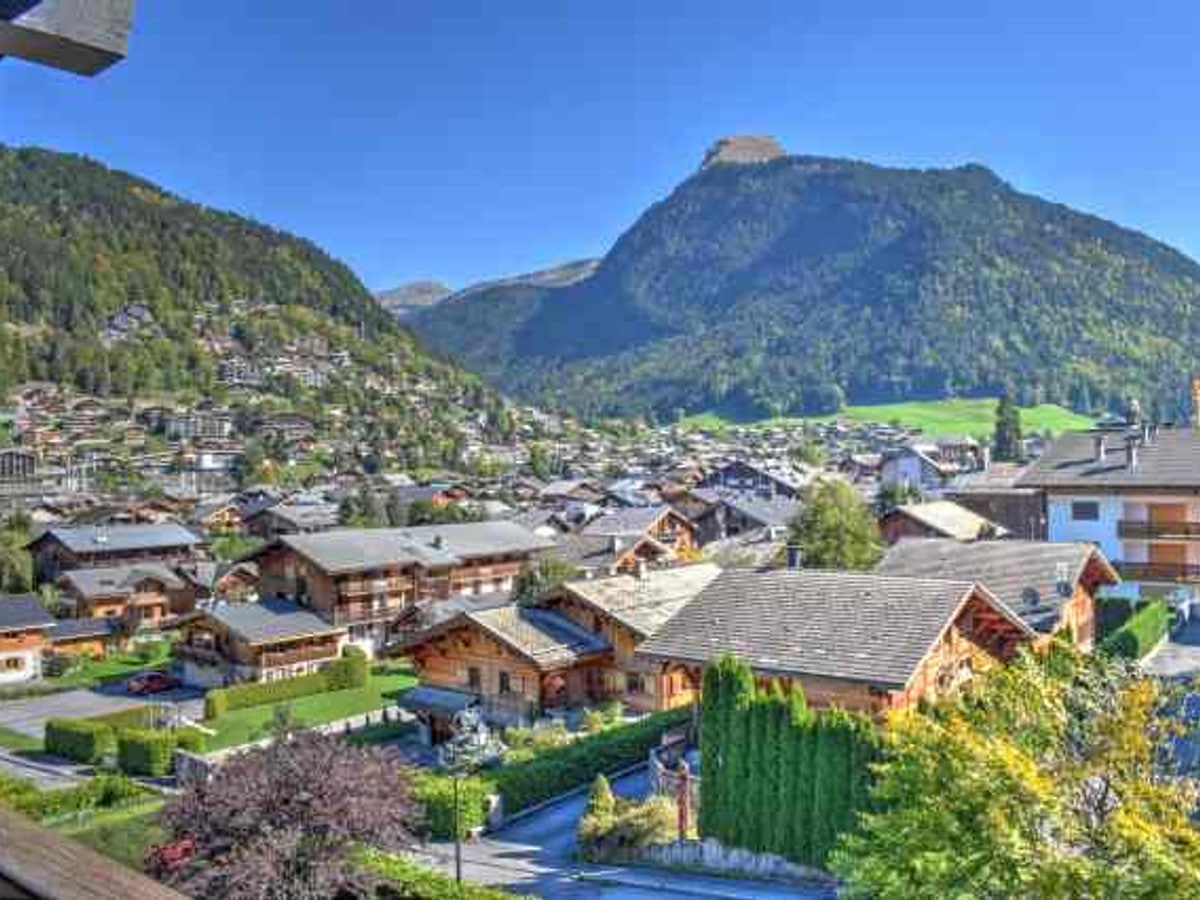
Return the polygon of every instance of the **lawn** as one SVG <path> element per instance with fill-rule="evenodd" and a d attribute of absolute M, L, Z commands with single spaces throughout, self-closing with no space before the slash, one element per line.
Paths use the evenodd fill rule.
<path fill-rule="evenodd" d="M 43 748 L 43 740 L 0 726 L 0 748 L 21 752 L 41 752 Z"/>
<path fill-rule="evenodd" d="M 978 398 L 910 402 L 868 406 L 847 406 L 835 416 L 811 417 L 808 422 L 826 422 L 838 418 L 850 421 L 888 423 L 896 422 L 908 428 L 920 429 L 929 437 L 969 435 L 979 438 L 990 436 L 994 427 L 996 398 Z M 1087 429 L 1094 423 L 1092 419 L 1053 404 L 1044 404 L 1034 407 L 1021 407 L 1022 427 L 1027 434 L 1035 432 L 1060 434 L 1065 431 Z M 713 430 L 739 425 L 765 426 L 803 423 L 803 418 L 785 418 L 743 423 L 733 422 L 711 412 L 685 418 L 682 424 L 690 428 Z"/>
<path fill-rule="evenodd" d="M 91 848 L 133 869 L 141 870 L 143 861 L 151 847 L 164 841 L 165 833 L 158 820 L 158 813 L 164 803 L 160 797 L 145 803 L 109 812 L 99 812 L 80 820 L 62 824 L 56 828 L 58 832 Z"/>
<path fill-rule="evenodd" d="M 407 663 L 397 665 L 376 666 L 368 677 L 368 682 L 365 687 L 303 697 L 284 704 L 272 704 L 231 711 L 216 719 L 204 722 L 205 727 L 215 730 L 217 734 L 209 739 L 209 750 L 222 749 L 259 740 L 268 735 L 277 706 L 290 705 L 292 720 L 298 726 L 312 726 L 380 709 L 393 704 L 399 694 L 415 685 L 417 681 Z"/>

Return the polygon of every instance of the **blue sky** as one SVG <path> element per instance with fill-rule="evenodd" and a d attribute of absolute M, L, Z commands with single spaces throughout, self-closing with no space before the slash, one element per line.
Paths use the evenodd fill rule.
<path fill-rule="evenodd" d="M 139 174 L 201 203 L 235 210 L 314 239 L 350 264 L 373 289 L 426 276 L 454 285 L 604 252 L 641 211 L 694 171 L 709 143 L 724 133 L 776 134 L 792 152 L 854 157 L 886 164 L 926 167 L 982 161 L 1019 187 L 1115 219 L 1200 257 L 1200 118 L 1196 115 L 1200 70 L 1200 4 L 1185 1 L 927 0 L 920 2 L 664 0 L 361 0 L 352 4 L 300 0 L 140 1 L 130 60 L 93 82 L 12 61 L 0 65 L 0 142 L 76 151 Z"/>

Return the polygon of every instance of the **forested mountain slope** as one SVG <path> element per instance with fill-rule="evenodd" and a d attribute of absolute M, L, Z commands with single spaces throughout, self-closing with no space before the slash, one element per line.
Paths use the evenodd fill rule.
<path fill-rule="evenodd" d="M 416 314 L 412 326 L 429 343 L 511 393 L 588 413 L 655 413 L 661 416 L 710 409 L 748 415 L 829 411 L 845 400 L 861 403 L 993 393 L 1012 383 L 1023 403 L 1058 402 L 1084 410 L 1119 404 L 1131 393 L 1170 415 L 1200 354 L 1200 265 L 1166 245 L 1108 222 L 1017 191 L 987 169 L 973 164 L 952 170 L 902 170 L 837 159 L 787 156 L 763 162 L 713 164 L 698 172 L 649 210 L 620 238 L 591 277 L 561 288 L 501 284 Z"/>

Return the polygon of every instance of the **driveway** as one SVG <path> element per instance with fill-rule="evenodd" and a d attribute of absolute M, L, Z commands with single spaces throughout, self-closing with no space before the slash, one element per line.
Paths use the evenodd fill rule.
<path fill-rule="evenodd" d="M 519 820 L 479 841 L 463 847 L 463 878 L 504 887 L 520 894 L 575 900 L 671 900 L 699 897 L 719 897 L 749 900 L 827 900 L 832 894 L 755 881 L 710 877 L 630 867 L 588 865 L 575 860 L 575 827 L 586 806 L 586 794 L 577 795 Z M 643 797 L 649 789 L 645 770 L 612 781 L 613 792 L 626 797 Z M 447 873 L 454 873 L 454 844 L 438 843 L 429 848 L 429 861 Z"/>
<path fill-rule="evenodd" d="M 1149 674 L 1164 678 L 1175 679 L 1190 679 L 1200 676 L 1200 618 L 1193 618 L 1187 625 L 1174 635 L 1155 652 L 1142 661 L 1142 667 Z"/>
<path fill-rule="evenodd" d="M 0 725 L 35 738 L 44 737 L 45 722 L 52 718 L 84 718 L 118 712 L 135 707 L 165 702 L 175 704 L 182 715 L 196 721 L 203 717 L 203 692 L 184 688 L 148 697 L 130 696 L 120 684 L 110 684 L 96 689 L 83 689 L 23 699 L 0 702 Z"/>

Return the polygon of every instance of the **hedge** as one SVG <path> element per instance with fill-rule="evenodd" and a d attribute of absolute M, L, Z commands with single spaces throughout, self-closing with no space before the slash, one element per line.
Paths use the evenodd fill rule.
<path fill-rule="evenodd" d="M 448 840 L 453 838 L 454 809 L 454 790 L 453 779 L 448 776 L 421 773 L 413 777 L 413 797 L 424 807 L 426 827 L 430 837 L 436 840 Z M 459 837 L 466 838 L 472 830 L 486 824 L 487 798 L 493 791 L 492 785 L 479 777 L 467 777 L 459 779 Z"/>
<path fill-rule="evenodd" d="M 41 790 L 32 782 L 0 773 L 0 802 L 32 818 L 40 820 L 56 818 L 75 813 L 99 809 L 108 809 L 145 798 L 149 793 L 135 782 L 121 775 L 101 774 L 75 787 L 65 789 Z"/>
<path fill-rule="evenodd" d="M 378 851 L 364 851 L 361 860 L 364 870 L 382 880 L 374 895 L 379 900 L 512 900 L 516 896 L 499 889 L 466 881 L 459 885 L 452 877 L 422 865 L 406 857 L 386 854 Z"/>
<path fill-rule="evenodd" d="M 1153 600 L 1142 606 L 1119 628 L 1102 641 L 1100 647 L 1102 651 L 1111 655 L 1136 660 L 1144 658 L 1166 635 L 1170 625 L 1172 614 L 1167 604 L 1160 600 Z"/>
<path fill-rule="evenodd" d="M 367 683 L 368 671 L 367 658 L 358 647 L 347 647 L 342 658 L 335 660 L 319 672 L 270 682 L 254 682 L 209 690 L 205 699 L 205 719 L 216 719 L 230 711 L 257 706 L 276 704 L 326 692 L 364 687 Z"/>
<path fill-rule="evenodd" d="M 651 715 L 628 725 L 613 728 L 546 751 L 533 759 L 500 767 L 486 774 L 503 800 L 505 814 L 511 814 L 553 798 L 580 786 L 590 784 L 598 774 L 607 774 L 646 761 L 650 750 L 657 745 L 666 731 L 690 721 L 690 707 Z"/>
<path fill-rule="evenodd" d="M 175 738 L 171 732 L 146 729 L 126 729 L 117 734 L 117 758 L 118 768 L 125 774 L 138 776 L 161 777 L 171 772 Z"/>
<path fill-rule="evenodd" d="M 109 724 L 81 719 L 52 719 L 47 721 L 45 728 L 45 749 L 48 754 L 85 764 L 96 765 L 103 763 L 116 749 L 115 730 Z"/>
<path fill-rule="evenodd" d="M 749 667 L 727 656 L 705 671 L 702 696 L 700 836 L 715 837 L 725 845 L 776 854 L 801 864 L 823 867 L 842 833 L 853 829 L 870 802 L 871 766 L 879 754 L 879 735 L 869 718 L 836 710 L 816 714 L 806 708 L 799 690 L 786 697 L 777 684 L 768 691 L 757 691 Z"/>

